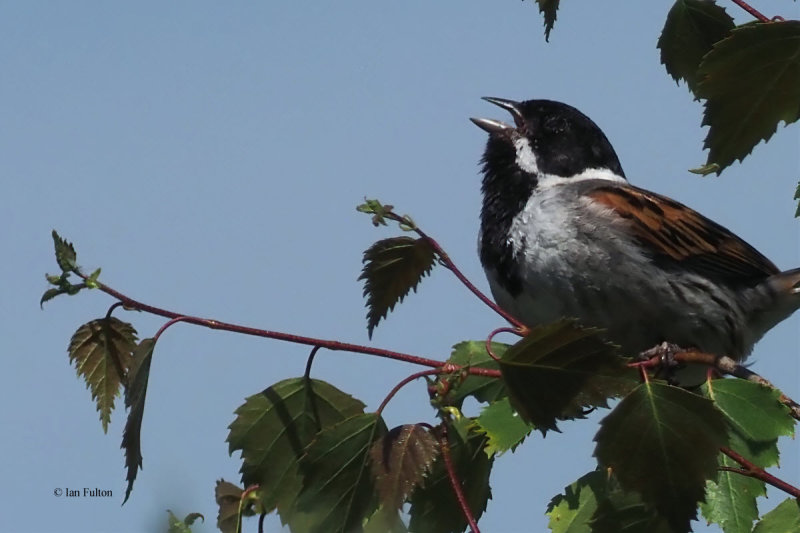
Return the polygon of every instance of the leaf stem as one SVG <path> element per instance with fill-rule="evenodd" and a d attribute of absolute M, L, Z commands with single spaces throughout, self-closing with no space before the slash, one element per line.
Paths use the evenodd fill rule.
<path fill-rule="evenodd" d="M 743 0 L 731 0 L 736 4 L 758 20 L 762 22 L 769 22 L 772 20 L 767 17 L 751 6 Z"/>
<path fill-rule="evenodd" d="M 446 424 L 441 426 L 441 436 L 439 440 L 441 451 L 445 466 L 451 486 L 472 532 L 473 533 L 480 533 L 477 523 L 470 509 L 455 470 L 452 460 Z"/>
<path fill-rule="evenodd" d="M 724 454 L 740 464 L 742 468 L 721 467 L 721 470 L 735 472 L 748 477 L 758 479 L 796 498 L 800 498 L 800 489 L 770 474 L 763 469 L 757 466 L 738 453 L 726 447 L 721 447 L 720 451 Z"/>
<path fill-rule="evenodd" d="M 441 264 L 453 273 L 459 281 L 479 299 L 485 304 L 492 309 L 521 332 L 527 331 L 527 327 L 514 317 L 502 309 L 482 292 L 464 275 L 437 241 L 431 237 L 422 230 L 418 226 L 414 225 L 412 229 L 419 237 L 425 240 L 434 250 L 439 258 Z M 406 224 L 406 219 L 391 211 L 384 214 L 385 218 L 388 218 L 402 224 Z"/>
<path fill-rule="evenodd" d="M 447 370 L 443 368 L 438 368 L 436 369 L 426 370 L 414 373 L 408 376 L 402 380 L 396 385 L 391 390 L 384 399 L 378 408 L 376 413 L 379 417 L 388 403 L 402 387 L 415 380 L 422 377 L 432 375 L 436 375 L 447 372 Z"/>

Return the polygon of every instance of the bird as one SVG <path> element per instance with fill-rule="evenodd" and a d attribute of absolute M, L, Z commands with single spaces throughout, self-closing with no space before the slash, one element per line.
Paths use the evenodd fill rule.
<path fill-rule="evenodd" d="M 580 110 L 561 102 L 543 99 L 519 101 L 488 97 L 482 98 L 510 113 L 514 124 L 487 118 L 469 119 L 489 135 L 482 159 L 482 206 L 480 215 L 479 256 L 496 304 L 525 325 L 533 327 L 570 317 L 584 326 L 602 328 L 606 339 L 619 346 L 621 353 L 633 358 L 663 343 L 744 361 L 760 337 L 800 308 L 800 267 L 782 272 L 771 261 L 731 231 L 680 202 L 629 184 L 614 148 L 602 130 Z"/>

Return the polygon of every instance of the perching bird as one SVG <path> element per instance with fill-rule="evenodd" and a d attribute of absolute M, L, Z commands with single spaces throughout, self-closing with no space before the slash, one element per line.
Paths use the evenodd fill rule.
<path fill-rule="evenodd" d="M 766 332 L 800 308 L 800 268 L 781 272 L 771 261 L 727 229 L 678 202 L 629 184 L 613 147 L 598 126 L 580 111 L 563 103 L 547 100 L 514 101 L 497 98 L 484 98 L 512 114 L 514 125 L 491 119 L 470 119 L 490 135 L 483 157 L 483 200 L 479 246 L 480 258 L 497 304 L 530 327 L 572 316 L 585 325 L 606 328 L 606 338 L 621 346 L 622 354 L 634 356 L 663 342 L 743 360 Z"/>

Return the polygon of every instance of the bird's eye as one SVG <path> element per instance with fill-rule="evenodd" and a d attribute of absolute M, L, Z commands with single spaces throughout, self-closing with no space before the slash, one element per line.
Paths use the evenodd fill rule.
<path fill-rule="evenodd" d="M 567 122 L 563 117 L 555 116 L 550 116 L 545 119 L 543 125 L 544 129 L 550 133 L 559 134 L 564 132 L 568 130 L 568 126 Z"/>

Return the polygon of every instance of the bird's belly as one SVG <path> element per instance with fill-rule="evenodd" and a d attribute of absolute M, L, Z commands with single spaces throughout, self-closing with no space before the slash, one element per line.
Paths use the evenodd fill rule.
<path fill-rule="evenodd" d="M 523 275 L 523 290 L 515 295 L 510 294 L 491 272 L 487 272 L 493 294 L 498 304 L 531 327 L 568 317 L 576 318 L 584 325 L 604 328 L 608 339 L 620 345 L 624 354 L 632 356 L 665 341 L 714 353 L 725 354 L 740 359 L 746 356 L 752 346 L 745 346 L 738 324 L 742 323 L 739 307 L 731 296 L 700 277 L 690 274 L 669 272 L 655 266 L 646 258 L 628 253 L 624 249 L 610 250 L 590 245 L 574 247 L 569 250 L 526 248 L 520 256 Z"/>

